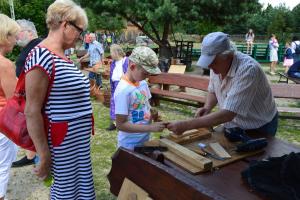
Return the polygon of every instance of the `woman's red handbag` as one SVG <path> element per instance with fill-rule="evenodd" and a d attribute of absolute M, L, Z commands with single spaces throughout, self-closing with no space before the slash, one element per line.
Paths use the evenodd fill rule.
<path fill-rule="evenodd" d="M 26 118 L 24 112 L 26 102 L 25 89 L 25 72 L 23 71 L 19 77 L 15 91 L 14 96 L 8 100 L 6 105 L 1 109 L 0 114 L 0 132 L 3 134 L 17 145 L 25 149 L 32 151 L 36 151 L 33 143 L 28 132 L 26 122 Z M 44 104 L 45 105 L 49 95 L 53 83 L 55 72 L 55 68 L 53 64 L 51 76 L 51 79 L 49 83 L 47 95 L 45 99 Z"/>

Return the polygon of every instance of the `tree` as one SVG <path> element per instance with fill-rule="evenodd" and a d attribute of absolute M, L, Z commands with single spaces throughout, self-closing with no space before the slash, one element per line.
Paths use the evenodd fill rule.
<path fill-rule="evenodd" d="M 47 34 L 46 19 L 46 14 L 48 6 L 54 1 L 50 0 L 42 0 L 44 1 L 38 0 L 14 0 L 14 4 L 15 16 L 16 19 L 26 19 L 32 21 L 35 25 L 39 35 L 45 36 Z M 1 9 L 1 13 L 2 12 L 7 15 L 10 16 L 9 5 L 4 4 L 6 3 L 4 2 L 8 0 L 0 0 Z M 4 6 L 2 7 L 3 4 Z"/>
<path fill-rule="evenodd" d="M 257 0 L 184 0 L 186 1 L 178 0 L 80 0 L 81 5 L 88 7 L 97 13 L 103 11 L 108 12 L 112 15 L 119 15 L 136 26 L 146 35 L 160 47 L 160 56 L 168 58 L 172 56 L 171 47 L 168 38 L 172 25 L 183 22 L 192 21 L 212 23 L 218 26 L 222 26 L 228 23 L 235 22 L 237 17 L 246 13 L 253 13 L 259 4 Z"/>
<path fill-rule="evenodd" d="M 103 12 L 99 15 L 100 14 L 95 14 L 90 8 L 86 8 L 85 10 L 87 14 L 89 21 L 88 31 L 89 30 L 93 32 L 94 32 L 100 29 L 105 30 L 111 31 L 115 31 L 117 32 L 124 28 L 125 28 L 125 21 L 119 16 L 112 16 L 108 13 L 107 12 Z"/>

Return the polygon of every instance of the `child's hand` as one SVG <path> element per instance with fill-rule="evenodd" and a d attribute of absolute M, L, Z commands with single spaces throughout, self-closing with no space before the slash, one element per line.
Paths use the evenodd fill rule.
<path fill-rule="evenodd" d="M 151 126 L 151 131 L 154 132 L 159 132 L 163 131 L 163 130 L 165 127 L 165 123 L 163 122 L 157 122 L 153 123 L 149 126 Z"/>

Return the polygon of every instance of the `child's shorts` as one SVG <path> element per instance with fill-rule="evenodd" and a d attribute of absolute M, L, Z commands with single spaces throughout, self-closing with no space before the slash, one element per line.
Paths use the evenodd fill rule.
<path fill-rule="evenodd" d="M 284 59 L 283 66 L 291 67 L 289 66 L 293 65 L 294 61 L 293 63 L 293 59 Z"/>

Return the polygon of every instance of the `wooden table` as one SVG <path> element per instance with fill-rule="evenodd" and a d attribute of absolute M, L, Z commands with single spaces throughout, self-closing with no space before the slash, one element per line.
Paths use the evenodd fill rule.
<path fill-rule="evenodd" d="M 121 148 L 116 152 L 112 159 L 112 167 L 108 177 L 111 187 L 110 189 L 113 194 L 117 196 L 122 185 L 124 178 L 126 177 L 142 188 L 155 200 L 188 200 L 211 199 L 249 200 L 264 199 L 243 183 L 240 172 L 247 168 L 250 160 L 266 158 L 270 156 L 281 156 L 293 152 L 300 152 L 300 147 L 288 143 L 276 138 L 268 138 L 269 143 L 264 153 L 253 157 L 249 157 L 243 160 L 238 161 L 211 172 L 204 173 L 199 175 L 192 175 L 185 171 L 166 161 L 166 165 L 161 163 L 141 154 Z"/>

